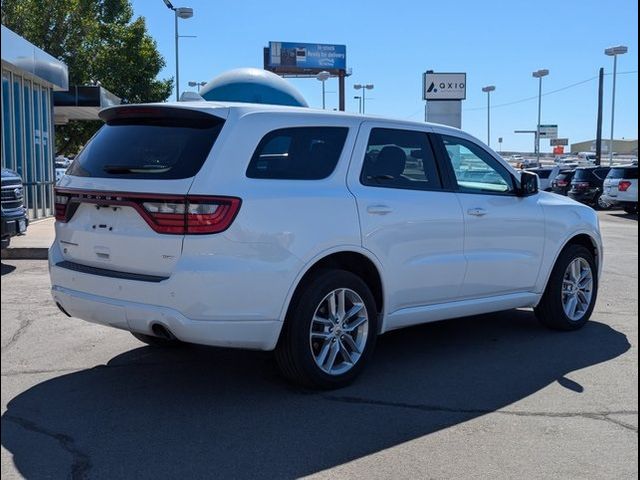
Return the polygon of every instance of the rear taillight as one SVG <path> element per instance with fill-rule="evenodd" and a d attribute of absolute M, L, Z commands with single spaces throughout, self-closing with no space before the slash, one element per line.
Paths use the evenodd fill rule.
<path fill-rule="evenodd" d="M 130 206 L 138 212 L 154 231 L 165 234 L 209 234 L 222 232 L 230 226 L 238 212 L 242 201 L 235 197 L 186 196 L 100 192 L 56 189 L 55 201 L 56 207 L 56 219 L 61 222 L 68 222 L 81 202 L 107 206 Z"/>
<path fill-rule="evenodd" d="M 555 182 L 557 186 L 562 187 L 566 187 L 568 185 L 568 181 L 564 180 L 558 180 Z"/>
<path fill-rule="evenodd" d="M 622 192 L 626 192 L 631 186 L 632 185 L 630 181 L 620 181 L 618 185 L 618 190 Z"/>

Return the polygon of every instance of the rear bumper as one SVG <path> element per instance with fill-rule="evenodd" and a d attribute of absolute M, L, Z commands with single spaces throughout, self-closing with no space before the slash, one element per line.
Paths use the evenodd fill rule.
<path fill-rule="evenodd" d="M 170 331 L 178 340 L 205 345 L 265 350 L 274 349 L 282 326 L 279 321 L 211 321 L 193 320 L 169 308 L 117 300 L 98 296 L 53 285 L 52 290 L 53 299 L 70 315 L 90 322 L 135 332 L 153 335 L 152 328 L 154 324 L 160 324 Z"/>
<path fill-rule="evenodd" d="M 581 203 L 589 204 L 593 204 L 596 200 L 598 192 L 597 190 L 588 190 L 582 191 L 568 190 L 568 197 L 572 199 Z"/>
<path fill-rule="evenodd" d="M 70 316 L 103 325 L 151 335 L 153 324 L 162 325 L 180 340 L 197 344 L 265 350 L 275 349 L 282 325 L 281 311 L 287 291 L 269 274 L 256 270 L 234 271 L 224 270 L 216 256 L 210 256 L 211 265 L 201 258 L 180 260 L 188 262 L 168 278 L 156 282 L 97 275 L 84 271 L 65 268 L 59 246 L 56 241 L 49 250 L 49 265 L 52 297 Z M 253 287 L 251 279 L 257 279 L 257 285 Z"/>

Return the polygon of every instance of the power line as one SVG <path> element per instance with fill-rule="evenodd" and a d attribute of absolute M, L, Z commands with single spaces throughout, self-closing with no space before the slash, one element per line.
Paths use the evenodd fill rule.
<path fill-rule="evenodd" d="M 542 96 L 546 96 L 561 92 L 581 85 L 587 83 L 591 82 L 597 79 L 599 77 L 595 76 L 560 88 L 552 91 L 545 92 Z M 513 101 L 505 103 L 492 105 L 491 109 L 504 107 L 535 100 L 539 97 L 536 95 L 534 96 L 528 97 Z M 463 111 L 475 111 L 486 110 L 487 106 L 483 107 L 475 107 L 471 108 L 463 109 Z M 633 74 L 637 74 L 638 70 L 632 71 L 618 72 L 617 75 Z M 605 75 L 612 75 L 612 73 L 605 73 Z"/>

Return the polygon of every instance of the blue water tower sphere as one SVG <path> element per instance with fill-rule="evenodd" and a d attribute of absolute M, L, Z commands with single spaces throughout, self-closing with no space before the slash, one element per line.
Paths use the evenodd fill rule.
<path fill-rule="evenodd" d="M 199 92 L 206 101 L 238 102 L 308 107 L 307 103 L 299 91 L 291 84 L 276 74 L 265 70 L 254 68 L 239 68 L 224 73 L 208 82 Z"/>

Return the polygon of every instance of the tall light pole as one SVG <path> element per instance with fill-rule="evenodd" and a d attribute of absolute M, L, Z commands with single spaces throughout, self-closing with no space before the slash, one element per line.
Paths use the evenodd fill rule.
<path fill-rule="evenodd" d="M 613 153 L 614 131 L 615 96 L 616 90 L 617 59 L 617 56 L 627 53 L 628 49 L 626 46 L 621 45 L 617 46 L 608 48 L 604 51 L 605 55 L 609 56 L 613 56 L 614 61 L 613 66 L 613 79 L 612 96 L 611 119 L 611 129 L 609 149 L 609 165 L 611 166 L 613 163 Z"/>
<path fill-rule="evenodd" d="M 322 84 L 322 108 L 325 109 L 325 84 L 326 80 L 330 78 L 330 73 L 326 71 L 321 71 L 316 75 L 316 79 L 320 81 Z"/>
<path fill-rule="evenodd" d="M 495 86 L 491 85 L 482 88 L 482 91 L 487 93 L 487 145 L 489 146 L 491 145 L 490 136 L 490 96 L 491 92 L 495 90 Z"/>
<path fill-rule="evenodd" d="M 362 111 L 363 115 L 365 113 L 366 103 L 366 90 L 371 90 L 375 87 L 374 86 L 373 84 L 354 84 L 354 89 L 358 90 L 362 90 Z"/>
<path fill-rule="evenodd" d="M 535 144 L 536 156 L 537 164 L 540 165 L 540 133 L 541 111 L 542 82 L 543 77 L 549 74 L 549 69 L 540 69 L 532 73 L 532 76 L 539 79 L 538 105 L 538 115 L 536 131 L 536 140 Z"/>
<path fill-rule="evenodd" d="M 179 51 L 179 43 L 178 22 L 178 18 L 185 19 L 191 18 L 193 15 L 193 9 L 189 7 L 174 7 L 170 1 L 171 0 L 163 0 L 167 7 L 174 12 L 175 18 L 175 55 L 176 77 L 176 100 L 179 101 L 180 92 L 179 91 L 179 59 L 178 55 Z"/>
<path fill-rule="evenodd" d="M 358 99 L 358 104 L 359 108 L 358 113 L 362 113 L 362 96 L 357 95 L 352 98 L 357 99 Z"/>

